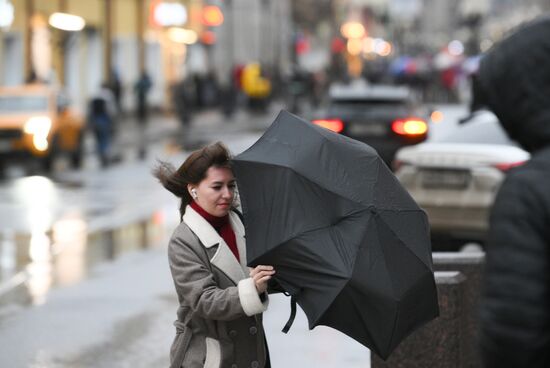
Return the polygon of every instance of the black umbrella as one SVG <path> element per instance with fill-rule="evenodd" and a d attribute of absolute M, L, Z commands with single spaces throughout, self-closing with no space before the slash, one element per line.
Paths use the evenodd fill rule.
<path fill-rule="evenodd" d="M 398 344 L 417 327 L 438 316 L 437 294 L 433 275 L 428 222 L 425 213 L 420 209 L 371 147 L 312 124 L 283 110 L 271 126 L 253 146 L 235 158 L 234 167 L 246 224 L 248 265 L 268 264 L 275 266 L 277 283 L 292 296 L 305 312 L 311 329 L 318 325 L 326 325 L 341 331 L 369 348 L 385 359 Z"/>

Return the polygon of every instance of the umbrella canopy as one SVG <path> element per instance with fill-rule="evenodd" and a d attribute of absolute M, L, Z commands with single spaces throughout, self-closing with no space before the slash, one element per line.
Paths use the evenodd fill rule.
<path fill-rule="evenodd" d="M 311 329 L 318 325 L 326 325 L 339 330 L 366 346 L 384 358 L 413 330 L 438 315 L 437 295 L 432 268 L 431 250 L 427 218 L 372 148 L 365 144 L 337 134 L 282 111 L 271 126 L 254 145 L 234 159 L 234 169 L 241 198 L 247 236 L 247 255 L 249 265 L 268 264 L 276 268 L 275 279 L 297 302 L 305 312 Z"/>

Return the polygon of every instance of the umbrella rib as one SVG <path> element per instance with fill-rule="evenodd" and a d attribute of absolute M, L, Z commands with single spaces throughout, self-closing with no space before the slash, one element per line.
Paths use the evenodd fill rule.
<path fill-rule="evenodd" d="M 397 327 L 397 323 L 399 316 L 400 307 L 401 301 L 396 301 L 396 312 L 394 317 L 392 329 L 391 336 L 386 347 L 386 351 L 390 352 L 391 347 L 393 344 L 393 342 L 395 335 Z"/>
<path fill-rule="evenodd" d="M 377 217 L 385 224 L 390 232 L 403 244 L 405 244 L 397 234 L 393 230 L 382 217 L 378 216 Z M 423 261 L 422 259 L 421 259 L 413 252 L 406 246 L 405 247 L 413 256 L 419 260 L 422 265 L 428 269 L 433 272 Z M 424 212 L 421 210 L 420 210 L 420 211 Z"/>
<path fill-rule="evenodd" d="M 362 310 L 354 299 L 352 297 L 352 303 L 353 307 L 356 311 L 357 315 L 361 316 L 362 322 L 366 324 L 365 321 L 365 320 L 362 315 Z M 367 329 L 366 327 L 365 332 L 368 336 L 370 339 L 370 340 L 374 346 L 374 348 L 376 351 L 380 351 L 377 342 L 373 337 L 368 328 Z"/>
<path fill-rule="evenodd" d="M 351 305 L 355 311 L 356 315 L 360 316 L 362 320 L 363 324 L 367 325 L 365 318 L 363 318 L 363 311 L 354 298 L 352 296 L 351 301 Z M 373 350 L 377 352 L 380 351 L 380 347 L 377 342 L 373 337 L 369 329 L 365 327 L 364 331 L 374 346 L 372 347 L 367 347 L 371 350 Z M 319 322 L 322 318 L 326 312 L 327 311 L 325 311 L 318 320 L 317 322 Z M 342 332 L 351 337 L 352 336 L 342 331 L 340 332 Z M 342 293 L 346 292 L 343 289 Z M 394 324 L 394 329 L 395 327 L 395 322 Z M 392 328 L 392 332 L 393 334 L 393 330 Z"/>
<path fill-rule="evenodd" d="M 280 243 L 281 244 L 283 244 L 289 241 L 297 238 L 300 236 L 304 235 L 324 229 L 330 227 L 334 226 L 342 221 L 342 219 L 340 219 L 337 223 L 328 225 L 326 226 L 322 226 L 302 232 L 298 234 L 294 234 Z M 358 209 L 348 214 L 346 217 L 352 216 L 357 214 L 366 212 L 366 209 Z M 349 257 L 345 257 L 348 262 L 349 260 L 351 268 L 349 269 L 353 269 L 355 265 L 356 257 L 352 257 L 352 259 L 351 260 L 347 259 Z M 343 258 L 341 252 L 339 252 L 342 258 Z M 357 252 L 359 251 L 359 247 L 356 251 Z M 336 247 L 338 251 L 340 249 Z"/>
<path fill-rule="evenodd" d="M 316 228 L 310 229 L 306 231 L 300 232 L 299 234 L 295 234 L 291 235 L 291 236 L 283 241 L 281 241 L 281 244 L 293 239 L 294 239 L 299 236 L 307 234 L 324 229 L 330 227 L 334 226 L 342 221 L 342 220 L 337 221 L 339 222 L 329 224 L 329 225 L 324 226 L 320 226 Z M 365 212 L 365 209 L 358 209 L 360 210 L 355 210 L 346 215 L 346 218 L 360 213 Z"/>

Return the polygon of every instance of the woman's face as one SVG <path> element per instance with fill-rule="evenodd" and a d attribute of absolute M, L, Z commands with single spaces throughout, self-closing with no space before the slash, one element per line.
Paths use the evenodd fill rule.
<path fill-rule="evenodd" d="M 196 197 L 194 199 L 205 211 L 214 216 L 221 217 L 227 215 L 230 210 L 234 198 L 235 190 L 235 179 L 233 173 L 229 168 L 217 167 L 210 167 L 207 172 L 205 178 L 196 186 L 189 186 L 189 189 L 196 189 Z"/>

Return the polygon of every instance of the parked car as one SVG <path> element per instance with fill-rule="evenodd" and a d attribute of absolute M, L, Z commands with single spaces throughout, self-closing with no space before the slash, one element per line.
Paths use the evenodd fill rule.
<path fill-rule="evenodd" d="M 326 112 L 322 118 L 313 120 L 313 123 L 323 126 L 334 131 L 366 143 L 375 149 L 384 161 L 390 165 L 397 150 L 401 147 L 419 143 L 426 139 L 428 132 L 426 114 L 419 105 L 415 103 L 413 95 L 409 89 L 405 87 L 386 85 L 372 85 L 360 82 L 347 85 L 333 85 L 329 90 L 329 104 Z"/>
<path fill-rule="evenodd" d="M 454 131 L 436 141 L 425 142 L 413 147 L 407 147 L 398 151 L 394 163 L 394 169 L 398 179 L 422 208 L 427 212 L 433 236 L 434 249 L 456 247 L 469 241 L 473 241 L 483 244 L 486 238 L 488 227 L 488 215 L 498 189 L 508 170 L 523 163 L 529 159 L 530 155 L 507 137 L 494 114 L 488 111 L 479 111 L 467 119 L 463 119 Z"/>
<path fill-rule="evenodd" d="M 81 165 L 83 152 L 83 134 L 85 126 L 84 119 L 69 108 L 67 100 L 60 92 L 51 87 L 43 85 L 26 85 L 14 87 L 0 87 L 0 168 L 6 164 L 15 161 L 38 161 L 44 169 L 50 170 L 54 159 L 61 154 L 68 154 L 73 167 Z"/>

